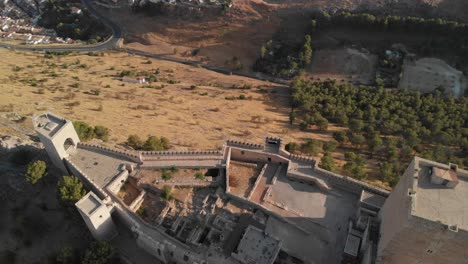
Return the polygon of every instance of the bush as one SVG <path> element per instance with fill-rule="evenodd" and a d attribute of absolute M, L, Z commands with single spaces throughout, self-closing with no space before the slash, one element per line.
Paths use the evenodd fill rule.
<path fill-rule="evenodd" d="M 170 180 L 172 176 L 171 172 L 165 169 L 164 168 L 161 172 L 162 176 L 161 176 L 163 180 L 168 181 L 166 180 Z"/>
<path fill-rule="evenodd" d="M 142 149 L 143 145 L 143 141 L 141 139 L 138 135 L 130 135 L 127 140 L 126 144 L 136 150 L 138 150 Z"/>
<path fill-rule="evenodd" d="M 63 176 L 58 183 L 58 191 L 60 200 L 64 203 L 68 205 L 72 205 L 82 198 L 86 193 L 85 188 L 84 190 L 83 185 L 76 176 Z"/>
<path fill-rule="evenodd" d="M 29 183 L 34 184 L 35 184 L 47 174 L 46 169 L 47 171 L 47 166 L 45 162 L 41 160 L 37 160 L 28 164 L 26 174 L 26 179 Z"/>
<path fill-rule="evenodd" d="M 108 141 L 109 137 L 109 129 L 103 126 L 97 125 L 99 126 L 95 126 L 94 131 L 96 138 L 100 139 L 104 141 Z"/>
<path fill-rule="evenodd" d="M 88 124 L 82 121 L 76 121 L 74 122 L 73 123 L 74 127 L 81 141 L 86 141 L 90 140 L 95 137 L 95 135 L 94 128 Z"/>
<path fill-rule="evenodd" d="M 155 136 L 149 136 L 143 145 L 143 149 L 149 151 L 160 151 L 169 149 L 170 145 L 169 146 L 169 141 L 167 138 L 163 137 L 159 138 Z"/>
<path fill-rule="evenodd" d="M 200 180 L 204 180 L 205 179 L 205 175 L 204 174 L 200 172 L 196 172 L 195 174 L 195 178 Z"/>
<path fill-rule="evenodd" d="M 141 217 L 143 217 L 143 218 L 147 216 L 147 212 L 146 208 L 140 207 L 137 211 L 136 213 Z"/>
<path fill-rule="evenodd" d="M 80 264 L 108 264 L 119 263 L 118 256 L 114 248 L 107 242 L 93 242 L 89 248 L 86 251 Z"/>
<path fill-rule="evenodd" d="M 292 153 L 299 151 L 300 147 L 300 145 L 298 143 L 294 142 L 290 142 L 285 145 L 285 150 Z"/>
<path fill-rule="evenodd" d="M 162 190 L 162 192 L 161 197 L 163 201 L 169 201 L 172 197 L 173 193 L 172 188 L 168 186 L 164 186 Z"/>

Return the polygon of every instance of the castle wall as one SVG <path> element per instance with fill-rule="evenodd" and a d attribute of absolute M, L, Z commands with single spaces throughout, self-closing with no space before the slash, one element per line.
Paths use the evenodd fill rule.
<path fill-rule="evenodd" d="M 408 223 L 411 207 L 411 198 L 408 194 L 408 189 L 412 186 L 414 169 L 414 159 L 408 167 L 398 183 L 395 187 L 383 206 L 380 211 L 381 226 L 380 231 L 381 236 L 378 247 L 379 254 L 382 252 L 396 235 L 404 229 L 408 227 Z"/>
<path fill-rule="evenodd" d="M 67 158 L 63 159 L 63 163 L 73 175 L 79 178 L 87 188 L 88 189 L 95 193 L 99 198 L 105 200 L 108 196 L 108 194 L 102 189 L 93 183 L 93 182 L 89 176 L 82 171 Z"/>
<path fill-rule="evenodd" d="M 140 158 L 136 153 L 127 151 L 123 151 L 115 149 L 105 147 L 98 145 L 80 142 L 79 145 L 80 148 L 96 151 L 100 151 L 104 153 L 114 155 L 121 158 L 129 160 L 134 162 L 139 163 L 141 162 Z"/>
<path fill-rule="evenodd" d="M 379 259 L 379 263 L 384 264 L 415 263 L 435 264 L 446 263 L 466 263 L 467 259 L 466 250 L 468 247 L 468 232 L 465 230 L 458 230 L 458 232 L 451 231 L 444 225 L 440 223 L 417 217 L 411 216 L 406 225 L 397 232 L 391 241 L 387 243 L 385 248 L 380 251 Z"/>
<path fill-rule="evenodd" d="M 261 152 L 253 151 L 249 151 L 249 150 L 232 147 L 231 148 L 231 158 L 232 160 L 248 162 L 265 163 L 272 162 L 286 164 L 290 161 L 289 160 L 285 158 L 275 154 Z"/>

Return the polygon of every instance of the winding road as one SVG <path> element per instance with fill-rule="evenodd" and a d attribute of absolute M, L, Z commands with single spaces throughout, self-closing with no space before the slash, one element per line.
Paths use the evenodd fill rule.
<path fill-rule="evenodd" d="M 81 0 L 82 4 L 90 11 L 91 15 L 99 19 L 112 30 L 112 35 L 106 40 L 97 44 L 75 45 L 16 45 L 4 43 L 0 43 L 0 48 L 4 48 L 11 49 L 29 51 L 55 51 L 60 52 L 65 51 L 88 52 L 94 52 L 108 50 L 117 48 L 119 41 L 121 41 L 123 34 L 121 27 L 111 20 L 99 13 L 91 3 L 92 0 Z M 228 75 L 235 75 L 280 84 L 288 84 L 289 82 L 285 80 L 264 75 L 260 73 L 252 74 L 231 71 L 220 67 L 212 66 L 193 61 L 189 61 L 172 57 L 165 55 L 160 55 L 141 51 L 132 49 L 118 49 L 121 51 L 144 57 L 152 58 L 174 62 L 192 66 L 200 67 L 209 70 Z"/>

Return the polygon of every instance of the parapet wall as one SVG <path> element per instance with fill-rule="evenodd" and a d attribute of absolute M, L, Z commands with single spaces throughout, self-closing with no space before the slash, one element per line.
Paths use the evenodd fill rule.
<path fill-rule="evenodd" d="M 79 142 L 78 147 L 85 149 L 92 150 L 96 150 L 107 153 L 115 155 L 119 157 L 125 158 L 130 160 L 134 162 L 140 163 L 141 161 L 139 156 L 135 152 L 125 151 L 109 148 L 98 145 Z"/>
<path fill-rule="evenodd" d="M 175 160 L 194 159 L 194 157 L 198 159 L 213 159 L 214 155 L 216 158 L 218 155 L 221 160 L 224 152 L 217 150 L 210 150 L 206 151 L 140 151 L 141 161 L 165 160 Z"/>
<path fill-rule="evenodd" d="M 129 174 L 128 170 L 124 169 L 109 183 L 107 185 L 105 188 L 109 191 L 115 194 L 117 194 L 121 188 L 125 183 L 125 182 L 128 178 Z"/>
<path fill-rule="evenodd" d="M 254 149 L 263 150 L 265 145 L 253 143 L 243 141 L 231 140 L 226 140 L 227 147 L 228 146 L 235 147 L 239 147 L 249 149 Z"/>
<path fill-rule="evenodd" d="M 318 167 L 318 164 L 315 164 L 314 170 L 321 175 L 326 177 L 326 181 L 327 179 L 330 184 L 337 186 L 354 193 L 360 195 L 361 191 L 364 190 L 368 191 L 387 197 L 389 196 L 390 192 L 386 190 L 349 177 L 337 174 L 323 169 Z"/>

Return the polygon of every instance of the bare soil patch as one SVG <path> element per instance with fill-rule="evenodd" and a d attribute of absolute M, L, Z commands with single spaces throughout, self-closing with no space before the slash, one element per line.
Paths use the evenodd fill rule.
<path fill-rule="evenodd" d="M 259 169 L 256 164 L 247 164 L 231 161 L 229 169 L 229 185 L 231 192 L 237 195 L 242 197 L 246 197 L 252 189 L 255 181 L 259 173 Z"/>

